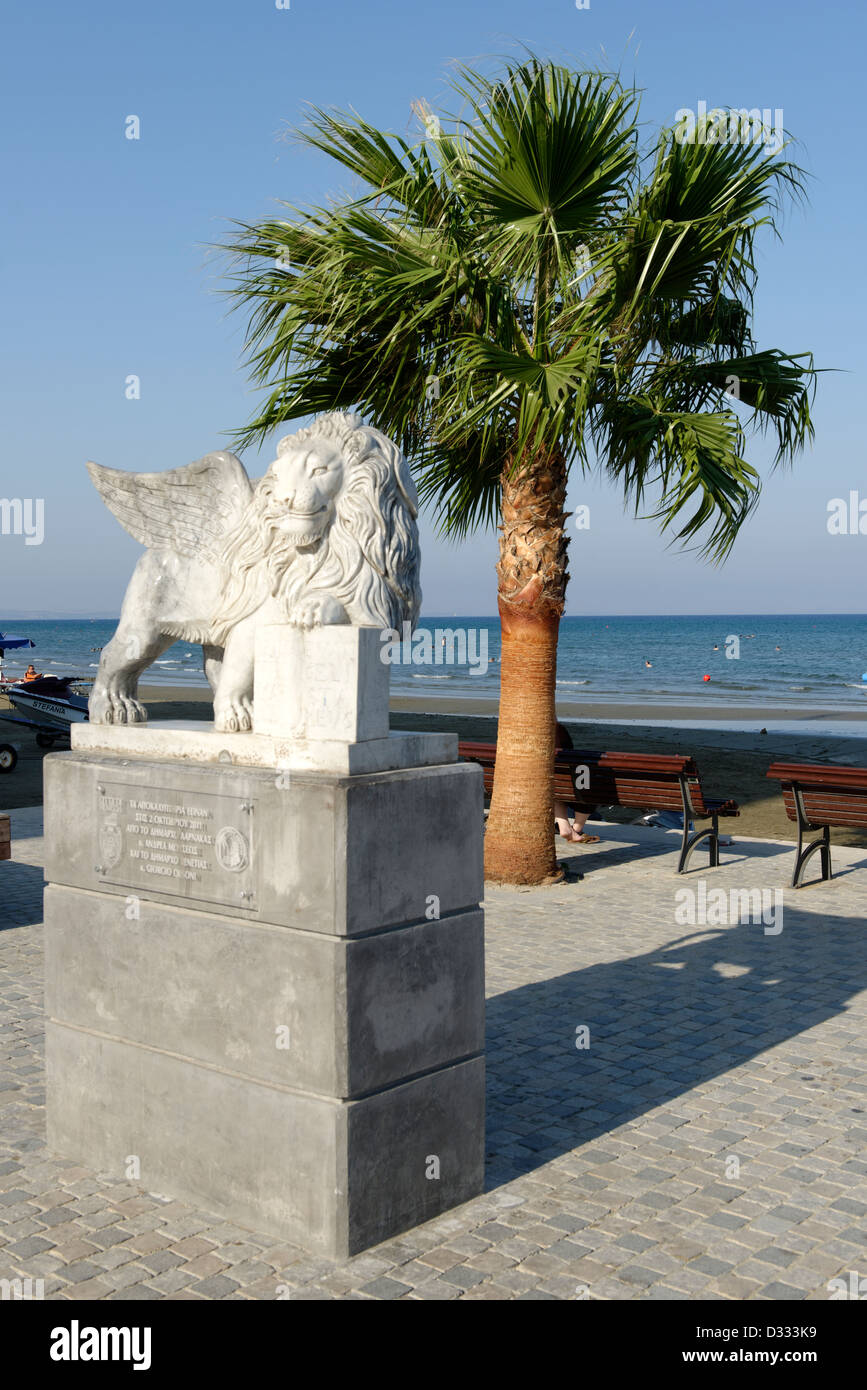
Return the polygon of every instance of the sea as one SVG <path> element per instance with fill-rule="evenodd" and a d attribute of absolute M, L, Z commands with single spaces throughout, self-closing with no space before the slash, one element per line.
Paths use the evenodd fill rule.
<path fill-rule="evenodd" d="M 727 707 L 735 719 L 739 708 L 784 707 L 807 714 L 814 709 L 852 715 L 867 707 L 867 615 L 738 615 L 720 616 L 578 616 L 563 618 L 559 637 L 557 695 L 562 703 L 657 704 L 687 709 L 703 703 Z M 465 700 L 498 698 L 501 645 L 499 623 L 494 617 L 453 616 L 422 618 L 410 640 L 390 647 L 392 695 L 436 698 L 440 710 L 445 702 L 459 713 Z M 102 648 L 114 633 L 116 619 L 4 621 L 0 612 L 0 631 L 33 639 L 36 648 L 7 652 L 2 666 L 6 676 L 22 673 L 29 660 L 47 674 L 94 677 Z M 147 684 L 204 687 L 200 647 L 177 641 L 146 673 Z"/>

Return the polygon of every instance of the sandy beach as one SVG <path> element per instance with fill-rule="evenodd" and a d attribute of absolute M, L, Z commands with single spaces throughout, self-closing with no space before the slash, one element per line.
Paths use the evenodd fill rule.
<path fill-rule="evenodd" d="M 801 712 L 797 732 L 758 732 L 766 724 L 798 717 L 794 711 L 762 709 L 755 712 L 756 729 L 677 727 L 682 720 L 714 719 L 747 722 L 750 712 L 700 705 L 674 710 L 669 706 L 600 706 L 566 701 L 558 703 L 558 711 L 578 748 L 657 752 L 690 752 L 696 759 L 709 795 L 736 799 L 741 805 L 741 816 L 724 822 L 727 833 L 752 837 L 794 840 L 794 827 L 785 814 L 778 784 L 766 780 L 767 767 L 777 759 L 832 762 L 850 766 L 867 765 L 867 743 L 860 737 L 810 726 L 835 722 L 833 715 L 820 710 Z M 494 741 L 496 737 L 496 706 L 485 699 L 463 701 L 460 714 L 444 700 L 397 698 L 392 700 L 391 727 L 419 731 L 449 730 L 468 740 Z M 14 743 L 19 749 L 18 767 L 0 781 L 0 809 L 41 804 L 43 754 L 28 731 L 0 724 L 0 740 Z M 209 690 L 184 686 L 143 686 L 142 693 L 151 719 L 208 719 L 212 717 Z M 834 829 L 833 842 L 857 846 L 867 846 L 867 833 Z M 658 726 L 617 722 L 621 720 L 670 720 Z M 618 819 L 633 819 L 626 811 Z"/>
<path fill-rule="evenodd" d="M 561 720 L 589 720 L 607 723 L 633 721 L 658 721 L 674 725 L 706 721 L 723 723 L 752 722 L 759 728 L 769 723 L 788 721 L 832 723 L 867 723 L 867 709 L 858 708 L 848 711 L 816 707 L 806 710 L 801 706 L 739 705 L 735 706 L 698 702 L 680 705 L 643 703 L 579 702 L 557 698 L 557 709 Z M 455 702 L 447 699 L 395 697 L 391 701 L 392 711 L 412 713 L 422 709 L 431 714 L 449 715 L 455 711 Z M 489 699 L 461 698 L 460 704 L 461 715 L 497 716 L 497 702 Z"/>

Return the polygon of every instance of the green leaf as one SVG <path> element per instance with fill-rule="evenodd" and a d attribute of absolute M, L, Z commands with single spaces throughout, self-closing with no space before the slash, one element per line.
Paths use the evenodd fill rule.
<path fill-rule="evenodd" d="M 461 67 L 454 84 L 456 115 L 418 110 L 429 129 L 416 145 L 351 113 L 313 111 L 300 140 L 331 158 L 356 184 L 331 204 L 235 227 L 228 241 L 230 303 L 247 317 L 245 362 L 262 399 L 249 422 L 233 433 L 234 444 L 260 443 L 283 423 L 330 409 L 358 409 L 399 441 L 413 463 L 421 494 L 447 532 L 458 534 L 496 521 L 502 476 L 530 458 L 556 455 L 585 470 L 590 446 L 636 510 L 652 497 L 650 514 L 677 539 L 719 560 L 758 497 L 758 477 L 746 458 L 746 429 L 775 431 L 778 462 L 789 461 L 812 437 L 810 406 L 817 378 L 810 355 L 757 347 L 750 335 L 758 234 L 776 234 L 783 203 L 803 195 L 804 176 L 784 153 L 753 146 L 684 144 L 666 129 L 642 151 L 639 142 L 637 93 L 611 75 L 573 70 L 530 55 L 492 75 Z"/>

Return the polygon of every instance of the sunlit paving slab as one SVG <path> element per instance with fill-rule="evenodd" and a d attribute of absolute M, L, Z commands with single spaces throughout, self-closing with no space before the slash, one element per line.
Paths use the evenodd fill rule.
<path fill-rule="evenodd" d="M 49 1155 L 44 1144 L 40 810 L 12 811 L 13 861 L 3 864 L 0 953 L 0 1278 L 28 1280 L 48 1299 L 281 1298 L 829 1299 L 867 1272 L 867 1047 L 865 1029 L 867 852 L 834 847 L 832 881 L 792 891 L 793 844 L 735 838 L 715 870 L 699 848 L 686 875 L 676 875 L 679 834 L 640 826 L 594 824 L 601 841 L 563 854 L 570 877 L 549 889 L 488 888 L 486 903 L 487 1031 L 487 1182 L 484 1194 L 351 1260 L 319 1258 L 164 1196 Z"/>

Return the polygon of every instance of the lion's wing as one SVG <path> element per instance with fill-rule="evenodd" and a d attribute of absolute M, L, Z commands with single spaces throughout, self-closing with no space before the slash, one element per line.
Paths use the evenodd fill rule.
<path fill-rule="evenodd" d="M 240 521 L 253 494 L 252 486 L 242 463 L 231 453 L 218 451 L 184 467 L 157 473 L 129 473 L 91 463 L 86 464 L 92 480 L 104 502 L 127 531 L 144 546 L 155 549 L 168 549 L 186 556 L 219 562 L 227 535 Z"/>

